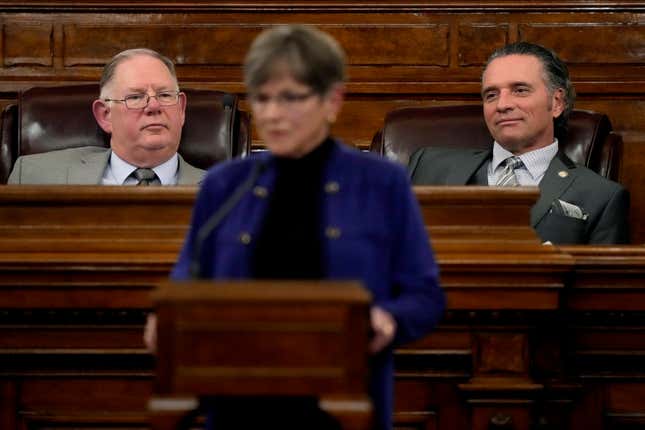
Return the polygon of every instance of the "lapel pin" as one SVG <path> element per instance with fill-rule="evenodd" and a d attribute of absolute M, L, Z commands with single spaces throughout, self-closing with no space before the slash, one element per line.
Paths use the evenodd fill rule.
<path fill-rule="evenodd" d="M 339 190 L 339 183 L 335 181 L 330 181 L 325 184 L 324 189 L 326 193 L 331 194 L 337 193 Z"/>
<path fill-rule="evenodd" d="M 265 198 L 268 194 L 268 189 L 262 186 L 255 186 L 253 190 L 253 194 L 257 197 L 261 198 Z"/>
<path fill-rule="evenodd" d="M 563 170 L 561 171 L 559 171 L 558 174 L 561 178 L 566 178 L 568 176 L 568 172 Z"/>

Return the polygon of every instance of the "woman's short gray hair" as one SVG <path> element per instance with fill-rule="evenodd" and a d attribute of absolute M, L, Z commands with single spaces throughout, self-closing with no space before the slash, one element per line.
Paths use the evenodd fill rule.
<path fill-rule="evenodd" d="M 126 60 L 141 55 L 149 56 L 159 60 L 167 67 L 174 81 L 177 88 L 178 88 L 178 82 L 174 65 L 170 59 L 154 50 L 145 48 L 135 48 L 122 51 L 117 54 L 104 66 L 100 82 L 100 93 L 102 98 L 106 96 L 103 93 L 105 87 L 110 83 L 114 76 L 117 66 Z"/>
<path fill-rule="evenodd" d="M 318 94 L 326 94 L 334 84 L 345 81 L 345 54 L 338 42 L 329 35 L 311 26 L 301 25 L 281 25 L 263 31 L 253 42 L 246 57 L 244 65 L 244 78 L 247 91 L 253 92 L 271 79 L 285 73 L 291 76 L 297 81 L 309 86 Z"/>

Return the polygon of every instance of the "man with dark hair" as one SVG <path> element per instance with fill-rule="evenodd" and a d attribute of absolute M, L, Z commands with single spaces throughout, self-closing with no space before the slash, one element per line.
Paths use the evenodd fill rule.
<path fill-rule="evenodd" d="M 482 93 L 484 118 L 494 142 L 488 151 L 448 148 L 426 147 L 411 156 L 409 167 L 413 184 L 419 185 L 454 185 L 539 186 L 541 195 L 531 212 L 531 224 L 543 241 L 559 244 L 602 244 L 627 243 L 629 239 L 627 218 L 629 203 L 628 192 L 620 185 L 606 179 L 584 167 L 575 165 L 558 147 L 558 137 L 563 135 L 575 96 L 566 65 L 551 51 L 535 44 L 521 42 L 508 45 L 494 52 L 489 58 L 482 76 Z"/>
<path fill-rule="evenodd" d="M 115 185 L 183 185 L 194 184 L 200 181 L 205 172 L 188 164 L 177 153 L 185 117 L 186 97 L 179 89 L 173 64 L 169 59 L 150 49 L 130 49 L 117 54 L 105 67 L 100 82 L 100 97 L 92 103 L 93 114 L 100 127 L 110 135 L 110 148 L 86 146 L 18 157 L 7 183 L 24 184 L 92 184 Z"/>

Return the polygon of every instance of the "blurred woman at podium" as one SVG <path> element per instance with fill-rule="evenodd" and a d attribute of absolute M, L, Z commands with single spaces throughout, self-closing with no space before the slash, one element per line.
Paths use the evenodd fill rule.
<path fill-rule="evenodd" d="M 376 424 L 379 429 L 390 429 L 393 404 L 393 348 L 427 334 L 440 319 L 444 306 L 444 296 L 439 286 L 438 271 L 415 197 L 403 168 L 387 160 L 350 148 L 329 134 L 331 126 L 338 118 L 344 98 L 345 62 L 343 50 L 332 37 L 314 28 L 300 25 L 283 25 L 264 31 L 252 44 L 244 64 L 245 82 L 255 125 L 267 151 L 217 165 L 209 171 L 203 182 L 196 201 L 190 230 L 172 275 L 173 279 L 205 278 L 214 279 L 356 279 L 362 281 L 372 294 L 371 324 L 373 329 L 370 392 L 374 406 Z M 259 426 L 267 426 L 267 418 L 257 414 Z M 235 413 L 235 428 L 241 428 L 240 415 Z M 287 422 L 280 422 L 280 428 L 292 428 Z M 246 404 L 244 410 L 255 409 Z"/>

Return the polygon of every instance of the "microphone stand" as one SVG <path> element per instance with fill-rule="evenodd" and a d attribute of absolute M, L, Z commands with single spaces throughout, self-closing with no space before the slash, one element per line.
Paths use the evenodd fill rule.
<path fill-rule="evenodd" d="M 204 243 L 208 237 L 222 221 L 232 210 L 246 193 L 250 190 L 266 167 L 264 162 L 258 161 L 253 167 L 251 172 L 247 177 L 233 192 L 224 202 L 207 220 L 199 229 L 195 237 L 192 256 L 190 264 L 190 273 L 191 279 L 203 279 L 201 261 L 201 257 Z"/>

